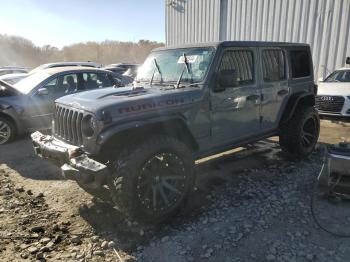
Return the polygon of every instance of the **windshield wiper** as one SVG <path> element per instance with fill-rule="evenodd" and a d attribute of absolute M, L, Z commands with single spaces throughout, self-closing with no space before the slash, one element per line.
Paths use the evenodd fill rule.
<path fill-rule="evenodd" d="M 156 69 L 157 70 L 161 78 L 160 81 L 161 84 L 163 81 L 162 74 L 159 66 L 157 62 L 156 58 L 153 59 L 155 67 L 155 68 L 152 75 L 150 83 L 150 86 L 152 86 L 153 81 L 155 73 Z"/>
<path fill-rule="evenodd" d="M 181 82 L 185 69 L 187 69 L 187 73 L 190 74 L 190 72 L 191 74 L 189 65 L 186 54 L 184 53 L 183 52 L 184 61 L 184 65 L 185 65 L 180 75 L 176 85 L 176 86 L 174 87 L 179 88 Z M 192 78 L 192 75 L 191 76 Z"/>

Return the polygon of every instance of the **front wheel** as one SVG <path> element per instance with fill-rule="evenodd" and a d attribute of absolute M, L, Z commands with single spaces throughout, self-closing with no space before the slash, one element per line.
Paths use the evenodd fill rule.
<path fill-rule="evenodd" d="M 124 211 L 141 222 L 157 224 L 176 214 L 184 202 L 193 187 L 194 181 L 194 161 L 191 152 L 185 144 L 171 137 L 160 135 L 151 138 L 137 145 L 124 149 L 114 162 L 113 166 L 115 173 L 113 181 L 114 187 L 112 191 L 114 202 Z"/>
<path fill-rule="evenodd" d="M 285 124 L 281 128 L 279 137 L 282 150 L 289 158 L 296 159 L 301 159 L 307 157 L 313 151 L 318 139 L 320 130 L 320 121 L 319 116 L 315 108 L 310 106 L 300 106 L 295 112 L 292 118 Z"/>
<path fill-rule="evenodd" d="M 14 138 L 16 134 L 16 130 L 15 126 L 12 121 L 5 117 L 0 116 L 0 145 L 6 144 L 6 143 L 10 142 Z"/>

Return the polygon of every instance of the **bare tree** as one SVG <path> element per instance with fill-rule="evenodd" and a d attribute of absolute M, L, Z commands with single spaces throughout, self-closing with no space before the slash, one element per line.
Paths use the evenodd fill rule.
<path fill-rule="evenodd" d="M 123 62 L 136 63 L 142 63 L 151 50 L 157 47 L 163 46 L 163 43 L 155 42 L 147 40 L 141 40 L 137 43 L 133 42 L 125 42 L 106 40 L 102 42 L 90 42 L 73 44 L 59 49 L 53 46 L 47 45 L 40 47 L 34 45 L 31 41 L 21 37 L 16 36 L 0 35 L 0 66 L 9 65 L 14 65 L 30 67 L 34 67 L 44 63 L 63 61 L 92 61 L 103 64 L 107 64 Z"/>

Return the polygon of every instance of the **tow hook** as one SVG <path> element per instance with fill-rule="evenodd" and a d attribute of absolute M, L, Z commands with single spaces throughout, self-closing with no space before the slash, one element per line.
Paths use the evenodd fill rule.
<path fill-rule="evenodd" d="M 82 155 L 83 153 L 84 155 L 84 151 L 80 148 L 76 148 L 68 150 L 69 159 L 75 158 Z"/>

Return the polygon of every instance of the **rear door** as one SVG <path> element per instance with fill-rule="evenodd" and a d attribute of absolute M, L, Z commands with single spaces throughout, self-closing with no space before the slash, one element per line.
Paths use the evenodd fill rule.
<path fill-rule="evenodd" d="M 256 65 L 258 59 L 257 48 L 231 48 L 225 49 L 222 55 L 217 72 L 218 73 L 222 70 L 235 70 L 238 78 L 238 85 L 233 87 L 229 87 L 222 91 L 218 92 L 212 89 L 211 96 L 212 142 L 216 145 L 228 145 L 243 138 L 257 134 L 260 130 L 259 118 L 260 102 L 260 90 L 258 87 L 256 77 Z"/>
<path fill-rule="evenodd" d="M 282 48 L 259 48 L 260 54 L 260 67 L 262 79 L 261 90 L 262 94 L 261 111 L 261 129 L 266 132 L 278 128 L 280 113 L 283 106 L 287 101 L 290 91 L 288 86 L 287 73 L 286 52 Z"/>

